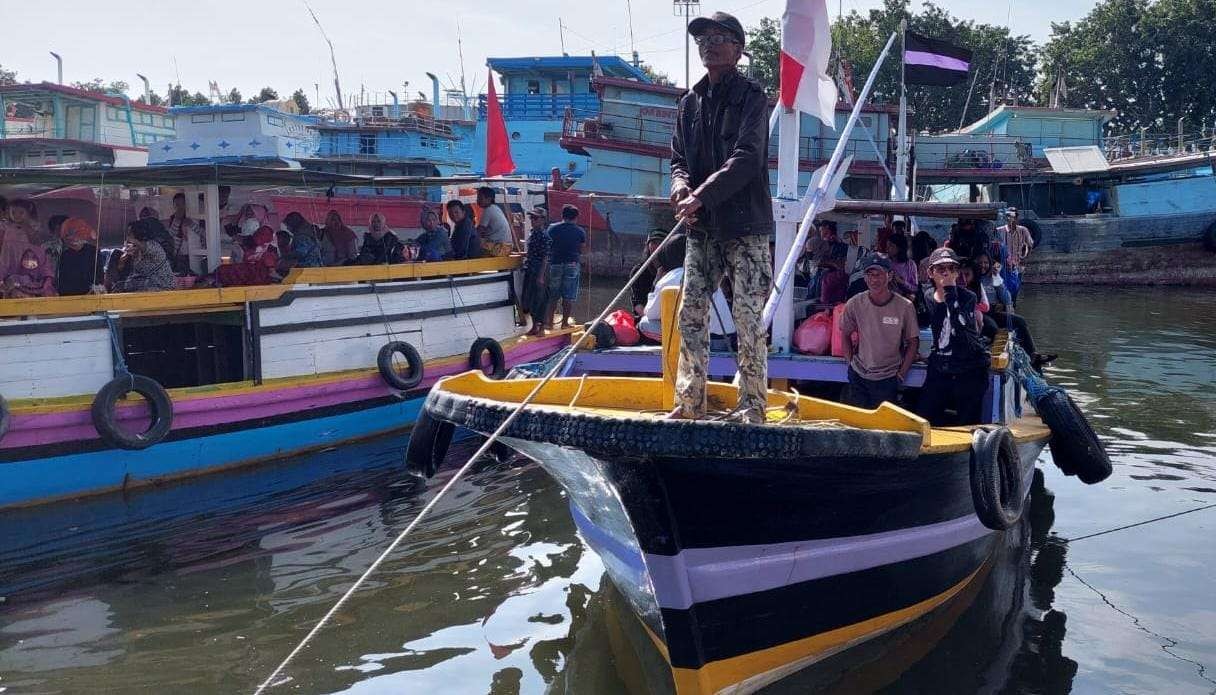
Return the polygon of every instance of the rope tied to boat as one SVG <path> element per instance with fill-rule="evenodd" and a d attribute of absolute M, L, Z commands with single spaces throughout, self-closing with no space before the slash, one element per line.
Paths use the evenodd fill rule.
<path fill-rule="evenodd" d="M 254 695 L 261 695 L 293 660 L 312 640 L 342 607 L 403 541 L 411 534 L 421 521 L 476 462 L 482 458 L 564 366 L 577 349 L 592 335 L 595 328 L 603 322 L 643 273 L 656 259 L 658 253 L 670 243 L 685 225 L 685 220 L 680 220 L 649 257 L 643 261 L 617 294 L 605 307 L 598 317 L 592 321 L 582 335 L 547 372 L 533 388 L 486 439 L 483 443 L 455 473 L 417 515 L 334 604 L 296 646 L 256 689 Z"/>

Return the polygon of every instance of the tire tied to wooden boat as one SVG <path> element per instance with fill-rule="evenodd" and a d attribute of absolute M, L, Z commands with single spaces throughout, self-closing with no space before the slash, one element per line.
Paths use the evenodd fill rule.
<path fill-rule="evenodd" d="M 974 431 L 970 460 L 970 486 L 977 516 L 986 527 L 995 530 L 1005 530 L 1017 524 L 1022 515 L 1026 496 L 1025 482 L 1020 474 L 1020 460 L 1013 435 L 1006 427 L 979 428 Z"/>
<path fill-rule="evenodd" d="M 1107 478 L 1113 470 L 1110 459 L 1101 442 L 1080 409 L 1064 389 L 1050 385 L 1031 368 L 1029 358 L 1019 346 L 1011 341 L 1009 348 L 1011 364 L 1041 419 L 1051 431 L 1050 447 L 1054 463 L 1067 476 L 1076 476 L 1085 484 L 1095 484 Z"/>
<path fill-rule="evenodd" d="M 423 379 L 424 364 L 421 356 L 417 349 L 407 342 L 401 341 L 391 341 L 383 346 L 380 350 L 377 357 L 377 365 L 381 376 L 388 385 L 400 391 L 406 391 L 417 387 Z M 396 355 L 400 355 L 405 358 L 408 370 L 404 376 L 396 367 L 393 360 Z"/>
<path fill-rule="evenodd" d="M 475 370 L 483 370 L 482 361 L 482 355 L 488 351 L 490 357 L 492 369 L 488 376 L 493 379 L 500 380 L 504 378 L 507 373 L 503 348 L 495 339 L 482 337 L 475 340 L 470 349 L 468 360 L 468 368 Z"/>
<path fill-rule="evenodd" d="M 434 475 L 445 458 L 453 436 L 455 424 L 433 417 L 424 407 L 420 412 L 411 432 L 405 457 L 407 470 L 428 478 Z"/>
<path fill-rule="evenodd" d="M 91 404 L 91 416 L 96 430 L 104 442 L 111 446 L 128 450 L 141 450 L 160 442 L 171 430 L 173 418 L 173 404 L 166 390 L 156 381 L 148 377 L 128 373 L 116 377 L 101 388 Z M 128 432 L 117 423 L 117 402 L 132 392 L 144 398 L 148 405 L 150 420 L 148 428 L 142 432 Z"/>
<path fill-rule="evenodd" d="M 0 395 L 0 440 L 3 440 L 9 429 L 11 416 L 11 412 L 7 402 L 3 395 Z"/>

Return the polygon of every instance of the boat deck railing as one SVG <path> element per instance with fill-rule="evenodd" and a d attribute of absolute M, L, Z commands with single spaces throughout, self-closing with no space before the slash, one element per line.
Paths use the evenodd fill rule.
<path fill-rule="evenodd" d="M 1197 132 L 1157 133 L 1143 132 L 1109 137 L 1103 140 L 1102 149 L 1108 161 L 1116 161 L 1145 158 L 1174 156 L 1191 154 L 1216 153 L 1216 129 L 1204 128 Z"/>

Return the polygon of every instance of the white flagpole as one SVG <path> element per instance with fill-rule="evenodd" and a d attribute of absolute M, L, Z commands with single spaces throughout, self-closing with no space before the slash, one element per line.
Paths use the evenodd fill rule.
<path fill-rule="evenodd" d="M 897 155 L 895 177 L 893 182 L 891 199 L 903 201 L 908 199 L 907 192 L 907 173 L 909 152 L 907 134 L 907 105 L 905 76 L 906 54 L 906 42 L 907 20 L 903 19 L 900 26 L 901 44 L 901 61 L 900 106 L 898 126 Z"/>
<path fill-rule="evenodd" d="M 795 237 L 774 280 L 774 285 L 763 311 L 762 324 L 767 327 L 773 320 L 777 307 L 792 277 L 799 257 L 804 246 L 813 220 L 827 195 L 835 196 L 835 190 L 828 191 L 844 153 L 851 133 L 869 96 L 879 71 L 896 37 L 894 32 L 884 46 L 849 116 L 818 185 L 808 190 L 803 202 L 809 201 Z M 784 155 L 790 151 L 783 136 L 778 155 Z M 793 148 L 793 167 L 797 168 L 797 149 L 795 144 Z M 792 323 L 792 314 L 787 313 L 781 324 Z M 783 160 L 779 157 L 778 168 L 780 181 Z M 780 224 L 778 230 L 778 250 L 780 253 Z M 780 347 L 776 341 L 776 333 L 774 333 L 774 345 Z"/>
<path fill-rule="evenodd" d="M 779 130 L 776 200 L 774 205 L 776 216 L 774 258 L 783 258 L 791 254 L 795 258 L 800 254 L 792 254 L 798 231 L 797 216 L 799 201 L 798 181 L 799 177 L 799 152 L 801 113 L 795 109 L 786 109 L 779 100 L 774 110 Z M 777 310 L 783 318 L 772 324 L 771 346 L 779 353 L 790 353 L 793 325 L 792 293 L 787 293 L 779 299 Z"/>

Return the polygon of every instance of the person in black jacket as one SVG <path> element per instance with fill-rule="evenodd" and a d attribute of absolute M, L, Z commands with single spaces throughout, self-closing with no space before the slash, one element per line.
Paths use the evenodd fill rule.
<path fill-rule="evenodd" d="M 710 17 L 698 17 L 689 26 L 708 74 L 680 100 L 672 141 L 671 172 L 671 199 L 678 217 L 690 223 L 685 262 L 684 297 L 678 321 L 682 334 L 676 383 L 677 408 L 671 416 L 693 419 L 705 416 L 710 300 L 725 272 L 730 274 L 734 299 L 732 313 L 737 330 L 740 401 L 735 412 L 742 421 L 757 423 L 764 420 L 767 388 L 767 333 L 760 317 L 772 282 L 772 254 L 769 244 L 774 227 L 768 173 L 768 101 L 762 86 L 737 71 L 746 38 L 738 19 L 718 11 Z"/>
<path fill-rule="evenodd" d="M 451 234 L 452 260 L 474 259 L 480 257 L 481 253 L 480 241 L 475 230 L 472 215 L 465 203 L 453 198 L 446 203 L 447 212 L 453 226 Z"/>
<path fill-rule="evenodd" d="M 919 413 L 935 426 L 980 424 L 983 399 L 987 389 L 990 359 L 989 353 L 981 338 L 976 294 L 957 284 L 961 262 L 951 249 L 941 248 L 931 252 L 928 265 L 933 288 L 926 296 L 933 338 L 926 379 L 921 391 Z M 955 418 L 947 418 L 947 409 L 955 412 Z"/>

